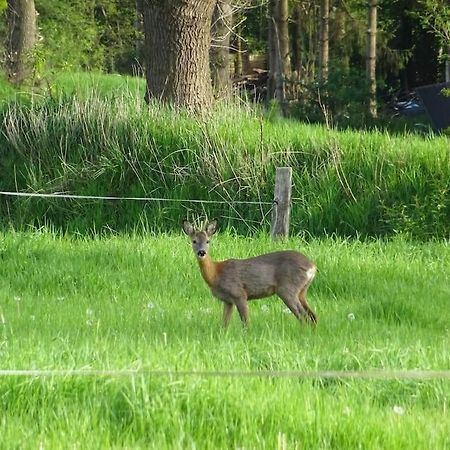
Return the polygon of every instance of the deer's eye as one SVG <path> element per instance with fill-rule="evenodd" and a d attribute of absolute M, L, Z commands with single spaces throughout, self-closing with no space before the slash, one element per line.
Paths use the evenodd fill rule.
<path fill-rule="evenodd" d="M 193 240 L 192 243 L 195 244 L 198 242 L 195 240 Z"/>
<path fill-rule="evenodd" d="M 206 244 L 209 244 L 209 240 L 208 241 L 207 239 Z"/>

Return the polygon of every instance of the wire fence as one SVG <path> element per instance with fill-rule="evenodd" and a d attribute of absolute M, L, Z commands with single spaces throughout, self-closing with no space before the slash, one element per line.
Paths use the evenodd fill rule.
<path fill-rule="evenodd" d="M 236 215 L 234 218 L 227 215 L 222 215 L 216 216 L 225 219 L 242 222 L 249 230 L 254 229 L 255 226 L 260 227 L 264 224 L 267 218 L 274 210 L 277 215 L 277 200 L 270 201 L 234 200 L 232 198 L 219 200 L 199 199 L 186 199 L 162 197 L 147 197 L 87 195 L 71 194 L 60 192 L 47 193 L 33 192 L 0 191 L 0 196 L 22 198 L 43 198 L 54 199 L 77 200 L 106 201 L 118 202 L 123 201 L 133 201 L 146 203 L 151 202 L 159 202 L 184 204 L 217 205 L 225 205 L 230 208 Z M 240 205 L 257 206 L 260 210 L 260 219 L 256 220 L 246 218 L 240 213 L 236 207 Z"/>
<path fill-rule="evenodd" d="M 394 380 L 415 380 L 419 381 L 440 380 L 450 380 L 450 370 L 342 370 L 317 370 L 313 371 L 291 370 L 278 370 L 228 371 L 179 370 L 181 371 L 134 369 L 57 369 L 2 369 L 0 373 L 0 377 L 27 377 L 32 378 L 63 377 L 102 377 L 125 378 L 140 376 L 152 378 L 185 378 L 189 377 L 204 378 L 280 378 L 303 379 L 330 379 Z"/>
<path fill-rule="evenodd" d="M 189 203 L 218 204 L 230 204 L 253 205 L 273 205 L 273 202 L 262 201 L 226 200 L 179 199 L 177 198 L 151 197 L 131 197 L 109 196 L 98 196 L 82 195 L 59 193 L 40 193 L 20 192 L 0 191 L 0 195 L 17 197 L 40 198 L 50 198 L 73 199 L 99 200 L 112 201 L 123 201 L 164 202 Z"/>

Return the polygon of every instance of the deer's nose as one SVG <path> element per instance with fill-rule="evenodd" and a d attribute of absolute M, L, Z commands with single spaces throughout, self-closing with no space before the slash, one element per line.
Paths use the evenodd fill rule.
<path fill-rule="evenodd" d="M 204 250 L 199 250 L 197 253 L 199 257 L 204 257 L 206 255 L 206 251 Z"/>

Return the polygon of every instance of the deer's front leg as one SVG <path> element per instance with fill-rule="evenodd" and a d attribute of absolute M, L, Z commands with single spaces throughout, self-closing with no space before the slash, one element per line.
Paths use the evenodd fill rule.
<path fill-rule="evenodd" d="M 231 303 L 224 302 L 223 317 L 224 326 L 226 329 L 229 325 L 233 310 L 233 306 L 235 306 Z"/>

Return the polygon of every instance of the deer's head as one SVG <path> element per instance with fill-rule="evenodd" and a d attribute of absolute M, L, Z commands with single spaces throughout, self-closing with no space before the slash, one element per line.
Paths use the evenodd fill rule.
<path fill-rule="evenodd" d="M 214 220 L 207 224 L 204 230 L 196 230 L 192 224 L 185 220 L 182 225 L 183 231 L 190 237 L 192 244 L 192 248 L 197 258 L 201 260 L 206 257 L 208 253 L 209 243 L 209 239 L 217 230 L 217 222 L 218 221 Z"/>

